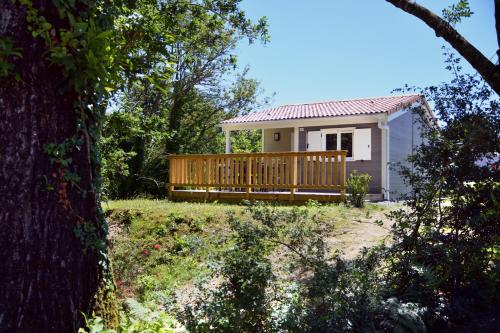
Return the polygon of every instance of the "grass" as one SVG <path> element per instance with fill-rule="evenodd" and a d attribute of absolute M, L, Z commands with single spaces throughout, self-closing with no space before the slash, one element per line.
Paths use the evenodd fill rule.
<path fill-rule="evenodd" d="M 138 199 L 110 201 L 102 205 L 110 222 L 110 233 L 111 243 L 110 250 L 119 293 L 123 297 L 133 297 L 142 301 L 153 301 L 158 302 L 164 300 L 202 276 L 207 272 L 209 259 L 227 246 L 225 239 L 229 234 L 227 220 L 229 212 L 240 215 L 245 215 L 245 207 L 241 205 L 216 203 L 186 203 L 161 200 Z M 321 210 L 323 220 L 330 225 L 332 230 L 331 243 L 332 248 L 346 249 L 348 253 L 355 254 L 362 246 L 379 239 L 383 235 L 373 221 L 383 219 L 389 208 L 383 205 L 368 204 L 362 209 L 333 204 L 331 205 L 312 205 L 312 210 Z M 278 206 L 278 210 L 292 210 L 291 206 Z M 371 230 L 367 235 L 363 234 Z"/>

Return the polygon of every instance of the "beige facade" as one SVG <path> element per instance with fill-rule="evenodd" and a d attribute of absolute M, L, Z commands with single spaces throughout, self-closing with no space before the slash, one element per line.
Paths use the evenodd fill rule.
<path fill-rule="evenodd" d="M 278 128 L 276 129 L 263 129 L 263 152 L 280 152 L 293 151 L 293 136 L 294 128 Z M 275 133 L 279 133 L 279 141 L 275 141 Z"/>

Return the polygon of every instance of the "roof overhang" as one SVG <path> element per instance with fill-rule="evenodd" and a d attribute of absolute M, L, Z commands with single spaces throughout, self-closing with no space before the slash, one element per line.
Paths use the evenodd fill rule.
<path fill-rule="evenodd" d="M 380 114 L 367 115 L 343 116 L 327 117 L 307 118 L 283 120 L 249 122 L 235 123 L 222 123 L 218 125 L 224 130 L 234 130 L 257 129 L 285 128 L 318 126 L 325 125 L 340 125 L 349 124 L 372 123 L 376 123 L 381 119 L 385 119 L 387 113 L 378 113 Z"/>

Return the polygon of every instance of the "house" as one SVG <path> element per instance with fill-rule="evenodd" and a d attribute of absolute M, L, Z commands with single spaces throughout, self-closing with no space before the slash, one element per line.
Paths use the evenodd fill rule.
<path fill-rule="evenodd" d="M 226 136 L 226 154 L 231 153 L 231 131 L 258 129 L 262 131 L 262 153 L 281 152 L 297 152 L 346 151 L 345 170 L 347 176 L 354 170 L 370 174 L 372 178 L 369 189 L 372 199 L 396 200 L 409 191 L 398 172 L 389 166 L 398 162 L 405 163 L 406 159 L 422 141 L 422 127 L 435 122 L 435 118 L 425 98 L 419 94 L 331 101 L 303 104 L 285 105 L 236 117 L 225 121 L 220 124 Z M 320 186 L 316 190 L 321 191 Z"/>

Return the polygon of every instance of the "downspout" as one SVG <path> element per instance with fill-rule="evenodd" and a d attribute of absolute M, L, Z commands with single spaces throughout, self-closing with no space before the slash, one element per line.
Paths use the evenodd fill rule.
<path fill-rule="evenodd" d="M 390 129 L 388 125 L 386 120 L 385 124 L 382 120 L 378 120 L 378 128 L 382 130 L 385 135 L 385 166 L 383 166 L 383 168 L 385 167 L 385 184 L 383 184 L 384 190 L 384 199 L 386 200 L 390 200 L 390 188 L 389 175 L 390 153 L 390 143 L 389 145 L 390 137 Z M 384 159 L 381 160 L 384 161 Z"/>

